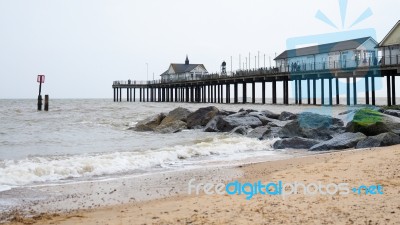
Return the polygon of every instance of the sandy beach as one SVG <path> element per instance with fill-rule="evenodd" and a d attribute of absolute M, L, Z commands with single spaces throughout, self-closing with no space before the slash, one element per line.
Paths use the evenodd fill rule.
<path fill-rule="evenodd" d="M 343 151 L 261 163 L 251 164 L 237 167 L 243 174 L 238 178 L 238 182 L 277 181 L 293 182 L 295 181 L 307 183 L 315 182 L 330 183 L 348 183 L 350 187 L 362 185 L 382 185 L 384 194 L 356 194 L 351 192 L 347 195 L 341 195 L 337 193 L 333 195 L 305 195 L 301 193 L 290 195 L 283 199 L 282 196 L 262 195 L 254 195 L 251 200 L 246 200 L 245 195 L 216 195 L 194 194 L 190 195 L 181 193 L 175 196 L 153 200 L 104 207 L 88 210 L 79 210 L 63 214 L 45 214 L 32 218 L 16 217 L 10 224 L 106 224 L 114 225 L 121 224 L 400 224 L 400 145 L 390 147 Z M 219 170 L 213 170 L 216 177 Z M 188 182 L 183 181 L 183 187 Z"/>

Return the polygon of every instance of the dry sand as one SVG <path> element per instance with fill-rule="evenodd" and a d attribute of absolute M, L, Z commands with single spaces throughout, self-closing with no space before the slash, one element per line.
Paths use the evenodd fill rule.
<path fill-rule="evenodd" d="M 133 203 L 91 210 L 83 210 L 73 213 L 58 215 L 44 215 L 33 218 L 17 218 L 10 224 L 108 224 L 112 225 L 123 224 L 369 224 L 400 224 L 400 146 L 393 146 L 384 148 L 344 151 L 298 158 L 247 165 L 240 168 L 245 174 L 238 180 L 244 182 L 254 182 L 260 180 L 266 183 L 272 181 L 294 182 L 295 181 L 307 183 L 320 181 L 325 184 L 330 183 L 347 183 L 351 186 L 382 184 L 384 195 L 358 195 L 351 192 L 349 195 L 326 195 L 306 196 L 302 194 L 296 194 L 284 199 L 280 196 L 256 195 L 250 200 L 246 200 L 244 195 L 184 195 L 132 204 Z"/>

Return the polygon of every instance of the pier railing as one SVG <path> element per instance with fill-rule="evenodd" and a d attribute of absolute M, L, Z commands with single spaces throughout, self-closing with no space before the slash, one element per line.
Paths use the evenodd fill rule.
<path fill-rule="evenodd" d="M 227 74 L 223 74 L 213 73 L 205 75 L 199 75 L 195 77 L 180 77 L 168 79 L 143 81 L 131 80 L 122 80 L 113 82 L 114 85 L 145 85 L 160 84 L 195 81 L 205 81 L 236 77 L 261 76 L 276 75 L 288 73 L 308 72 L 319 71 L 346 70 L 352 70 L 364 68 L 367 69 L 372 68 L 396 66 L 400 65 L 400 55 L 396 55 L 394 56 L 388 56 L 376 58 L 368 58 L 344 60 L 317 62 L 296 62 L 284 65 L 279 65 L 278 67 L 266 68 L 262 67 L 257 69 L 237 70 Z"/>

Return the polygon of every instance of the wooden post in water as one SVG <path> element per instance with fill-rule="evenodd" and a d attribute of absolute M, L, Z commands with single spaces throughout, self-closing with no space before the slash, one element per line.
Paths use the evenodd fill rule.
<path fill-rule="evenodd" d="M 42 96 L 40 95 L 38 95 L 38 111 L 41 111 L 42 109 Z"/>
<path fill-rule="evenodd" d="M 42 82 L 43 84 L 45 80 L 45 76 L 43 75 L 38 75 L 37 77 L 37 81 L 39 84 L 39 89 L 38 100 L 37 107 L 38 111 L 41 111 L 42 109 L 42 101 L 41 90 Z"/>
<path fill-rule="evenodd" d="M 47 111 L 49 110 L 49 95 L 45 95 L 45 97 L 44 110 Z"/>

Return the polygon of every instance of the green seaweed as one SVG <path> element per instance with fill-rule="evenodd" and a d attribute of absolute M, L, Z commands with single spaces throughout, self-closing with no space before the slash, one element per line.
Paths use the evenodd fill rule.
<path fill-rule="evenodd" d="M 382 122 L 382 114 L 379 112 L 374 110 L 368 109 L 359 109 L 355 114 L 353 119 L 353 123 L 355 123 L 361 126 L 368 126 L 374 124 L 375 124 L 378 122 Z"/>

